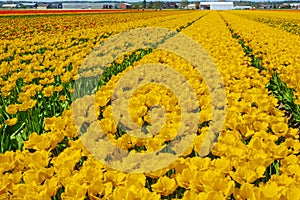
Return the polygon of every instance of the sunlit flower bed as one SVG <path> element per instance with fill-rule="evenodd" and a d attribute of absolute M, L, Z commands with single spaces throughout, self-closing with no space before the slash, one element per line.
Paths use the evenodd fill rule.
<path fill-rule="evenodd" d="M 0 199 L 188 199 L 300 199 L 300 153 L 299 128 L 291 125 L 288 111 L 281 109 L 285 103 L 267 89 L 274 72 L 278 73 L 287 86 L 295 89 L 295 103 L 299 102 L 298 66 L 300 37 L 278 27 L 270 27 L 265 21 L 261 23 L 253 21 L 252 12 L 180 11 L 153 11 L 134 13 L 56 15 L 0 17 L 0 89 Z M 166 28 L 177 34 L 183 34 L 205 49 L 222 77 L 226 99 L 211 95 L 210 81 L 205 79 L 213 76 L 209 70 L 202 74 L 182 56 L 155 46 L 128 52 L 117 58 L 104 70 L 97 68 L 97 54 L 95 60 L 85 61 L 92 50 L 122 32 L 143 27 Z M 172 78 L 169 82 L 174 85 L 187 83 L 192 87 L 197 102 L 196 106 L 185 100 L 185 92 L 180 95 L 165 85 L 150 83 L 137 88 L 130 96 L 127 107 L 129 116 L 116 121 L 115 116 L 125 109 L 117 99 L 122 93 L 114 93 L 114 89 L 124 76 L 148 63 L 166 65 L 181 75 L 187 82 Z M 163 157 L 171 159 L 181 146 L 175 142 L 171 149 L 170 144 L 182 136 L 177 134 L 183 123 L 185 134 L 192 130 L 195 135 L 191 143 L 185 144 L 186 149 L 174 162 L 168 163 L 163 159 L 143 162 L 133 166 L 135 157 L 141 154 L 154 153 L 161 150 Z M 158 130 L 156 134 L 139 135 L 124 131 L 120 125 L 130 119 L 140 129 L 150 132 Z M 88 91 L 93 83 L 89 78 L 102 74 L 94 94 L 82 95 L 74 86 L 75 81 L 78 87 Z M 118 159 L 115 164 L 131 170 L 119 170 L 107 165 L 94 155 L 109 151 L 104 161 Z M 256 12 L 254 17 L 261 15 L 283 21 L 289 19 L 286 13 L 269 12 Z M 266 70 L 258 70 L 253 64 L 253 59 L 245 47 L 251 48 L 254 56 L 261 59 L 261 65 Z M 224 126 L 212 129 L 215 120 L 225 113 Z M 196 118 L 196 124 L 186 122 L 182 108 L 187 108 L 188 115 Z M 118 152 L 100 141 L 105 137 L 112 144 L 119 148 Z M 179 49 L 185 55 L 194 50 L 187 45 Z M 156 170 L 131 173 L 138 167 Z M 163 128 L 157 128 L 160 121 L 155 120 L 164 115 Z M 145 76 L 158 76 L 159 72 L 149 70 Z M 137 36 L 131 44 L 138 44 L 143 38 Z M 128 79 L 125 91 L 134 88 Z M 296 20 L 297 12 L 293 12 L 290 20 Z M 128 152 L 128 156 L 122 160 L 122 151 Z M 212 108 L 218 108 L 214 119 Z M 103 131 L 96 132 L 98 125 Z M 226 105 L 226 109 L 221 105 L 222 100 Z M 162 35 L 162 41 L 169 39 Z M 85 133 L 92 136 L 86 139 Z M 128 42 L 120 40 L 119 44 Z"/>
<path fill-rule="evenodd" d="M 242 18 L 237 16 L 238 13 L 231 15 L 228 14 L 224 15 L 225 18 L 236 32 L 240 33 L 242 37 L 253 50 L 253 54 L 262 59 L 263 65 L 270 70 L 270 73 L 277 71 L 282 75 L 281 77 L 283 81 L 287 83 L 289 87 L 296 89 L 296 97 L 300 97 L 300 89 L 298 80 L 300 79 L 298 71 L 300 58 L 299 43 L 299 32 L 300 22 L 297 11 L 293 13 L 283 12 L 263 12 L 247 13 L 247 12 L 243 14 L 244 18 Z M 246 18 L 250 18 L 265 23 L 258 23 L 253 20 L 244 19 Z"/>

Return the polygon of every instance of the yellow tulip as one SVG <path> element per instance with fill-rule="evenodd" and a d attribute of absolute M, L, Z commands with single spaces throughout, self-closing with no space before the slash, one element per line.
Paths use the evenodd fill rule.
<path fill-rule="evenodd" d="M 154 191 L 164 196 L 166 196 L 174 192 L 175 190 L 178 186 L 175 180 L 176 179 L 171 179 L 168 177 L 166 176 L 164 176 L 158 179 L 157 183 L 156 183 L 151 186 L 153 190 Z"/>
<path fill-rule="evenodd" d="M 18 122 L 18 119 L 16 118 L 11 118 L 13 119 L 8 119 L 4 121 L 5 124 L 9 126 L 13 126 L 14 125 Z"/>
<path fill-rule="evenodd" d="M 6 109 L 6 112 L 9 114 L 16 114 L 18 111 L 18 104 L 13 104 L 9 105 Z"/>

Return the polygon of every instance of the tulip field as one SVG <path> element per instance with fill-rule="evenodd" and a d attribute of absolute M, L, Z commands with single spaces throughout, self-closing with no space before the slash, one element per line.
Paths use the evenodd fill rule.
<path fill-rule="evenodd" d="M 300 15 L 300 11 L 214 11 L 186 10 L 138 11 L 132 10 L 120 12 L 76 11 L 29 12 L 0 10 L 0 199 L 72 199 L 76 200 L 97 199 L 187 199 L 231 199 L 300 200 Z M 199 53 L 196 47 L 202 48 L 206 56 L 198 71 L 197 58 L 187 56 Z M 168 66 L 172 73 L 153 69 L 149 63 L 159 67 Z M 145 81 L 149 75 L 150 82 L 135 88 L 135 83 Z M 192 91 L 195 104 L 186 96 Z M 125 76 L 139 70 L 143 74 Z M 136 132 L 129 128 L 132 124 L 140 130 Z M 190 142 L 181 144 L 184 138 L 192 138 Z M 173 72 L 182 78 L 173 78 Z M 146 159 L 153 155 L 157 159 Z M 128 116 L 121 114 L 127 110 Z M 112 54 L 111 60 L 106 54 Z M 122 91 L 115 91 L 119 86 Z M 186 38 L 182 43 L 180 38 Z M 163 84 L 157 84 L 160 79 Z"/>

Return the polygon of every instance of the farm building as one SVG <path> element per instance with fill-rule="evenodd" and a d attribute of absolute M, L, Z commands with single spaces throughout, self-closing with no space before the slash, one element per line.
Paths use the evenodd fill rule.
<path fill-rule="evenodd" d="M 175 2 L 165 2 L 164 4 L 166 5 L 163 7 L 168 8 L 178 8 L 178 4 Z"/>
<path fill-rule="evenodd" d="M 118 4 L 114 3 L 63 3 L 62 7 L 64 8 L 62 9 L 115 9 L 119 8 Z"/>
<path fill-rule="evenodd" d="M 200 5 L 200 9 L 203 10 L 232 10 L 234 6 L 233 3 L 234 2 L 201 2 Z"/>
<path fill-rule="evenodd" d="M 132 4 L 124 3 L 120 3 L 120 8 L 123 9 L 131 9 L 132 8 Z"/>
<path fill-rule="evenodd" d="M 38 4 L 37 9 L 42 9 L 40 10 L 44 9 L 48 9 L 47 8 L 49 4 Z"/>
<path fill-rule="evenodd" d="M 38 6 L 38 4 L 36 3 L 22 3 L 22 8 L 37 8 Z"/>
<path fill-rule="evenodd" d="M 52 4 L 48 4 L 47 9 L 62 9 L 62 3 L 50 3 Z"/>
<path fill-rule="evenodd" d="M 290 4 L 291 8 L 294 9 L 299 10 L 300 6 L 300 3 L 293 3 L 295 4 Z"/>
<path fill-rule="evenodd" d="M 2 7 L 3 8 L 10 9 L 15 8 L 19 8 L 22 6 L 19 4 L 3 4 Z"/>
<path fill-rule="evenodd" d="M 250 10 L 253 8 L 250 6 L 236 6 L 232 9 L 237 10 Z"/>
<path fill-rule="evenodd" d="M 279 4 L 279 9 L 294 9 L 298 10 L 300 6 L 300 3 L 290 3 L 292 4 L 288 3 L 284 3 L 280 5 Z"/>
<path fill-rule="evenodd" d="M 269 4 L 259 4 L 258 7 L 260 9 L 272 9 L 273 7 L 273 5 Z"/>
<path fill-rule="evenodd" d="M 196 4 L 189 4 L 188 7 L 188 9 L 196 9 Z"/>

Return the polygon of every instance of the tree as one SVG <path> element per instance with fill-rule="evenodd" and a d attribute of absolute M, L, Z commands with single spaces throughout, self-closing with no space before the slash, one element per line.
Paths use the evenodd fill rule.
<path fill-rule="evenodd" d="M 143 0 L 143 8 L 146 8 L 146 0 Z"/>
<path fill-rule="evenodd" d="M 159 9 L 163 8 L 163 2 L 157 1 L 153 3 L 153 8 L 155 9 Z"/>
<path fill-rule="evenodd" d="M 187 0 L 181 0 L 181 6 L 182 8 L 186 8 L 189 4 L 189 1 Z"/>
<path fill-rule="evenodd" d="M 195 5 L 196 9 L 199 9 L 200 7 L 200 2 L 196 2 Z"/>
<path fill-rule="evenodd" d="M 154 2 L 152 1 L 150 1 L 148 6 L 150 7 L 148 8 L 154 8 Z"/>

